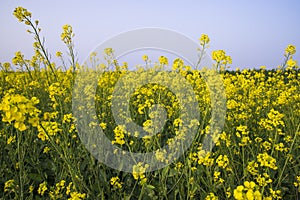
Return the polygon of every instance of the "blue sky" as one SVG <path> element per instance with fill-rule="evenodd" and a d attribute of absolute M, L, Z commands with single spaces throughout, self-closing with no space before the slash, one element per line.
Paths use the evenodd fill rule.
<path fill-rule="evenodd" d="M 64 24 L 71 24 L 75 33 L 75 46 L 80 62 L 99 44 L 112 36 L 128 30 L 145 27 L 159 27 L 177 31 L 197 41 L 202 33 L 208 34 L 211 40 L 209 53 L 213 50 L 224 49 L 228 55 L 232 56 L 233 61 L 232 68 L 257 68 L 263 64 L 272 69 L 282 63 L 284 50 L 288 44 L 294 44 L 299 50 L 293 58 L 299 61 L 300 55 L 300 1 L 296 0 L 278 1 L 267 0 L 263 1 L 256 0 L 250 1 L 218 1 L 214 0 L 208 1 L 171 1 L 167 0 L 163 1 L 154 0 L 150 1 L 127 0 L 123 1 L 112 0 L 108 1 L 72 1 L 68 0 L 62 1 L 55 0 L 49 1 L 32 0 L 28 1 L 21 1 L 1 0 L 0 5 L 0 62 L 10 61 L 16 51 L 22 51 L 28 59 L 33 54 L 32 45 L 33 41 L 32 36 L 26 33 L 27 26 L 18 22 L 12 14 L 15 7 L 20 6 L 27 8 L 33 15 L 33 19 L 38 19 L 42 28 L 42 34 L 46 40 L 46 45 L 53 58 L 56 51 L 66 52 L 66 48 L 59 38 Z"/>

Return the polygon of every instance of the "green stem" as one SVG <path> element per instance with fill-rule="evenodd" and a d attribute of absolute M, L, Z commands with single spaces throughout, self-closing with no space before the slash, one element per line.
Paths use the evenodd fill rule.
<path fill-rule="evenodd" d="M 28 72 L 31 80 L 33 80 L 32 74 L 31 73 L 30 68 L 24 59 L 21 57 L 22 58 L 22 62 L 23 62 L 26 68 L 26 69 Z"/>
<path fill-rule="evenodd" d="M 142 186 L 142 187 L 138 200 L 142 200 L 144 192 L 144 188 L 146 184 L 145 182 Z"/>
<path fill-rule="evenodd" d="M 286 66 L 288 60 L 290 56 L 290 54 L 289 52 L 286 56 L 286 60 L 285 58 L 283 65 L 282 63 L 281 69 L 284 70 Z"/>
<path fill-rule="evenodd" d="M 290 158 L 289 159 L 289 155 L 290 155 L 292 150 L 297 137 L 297 134 L 300 134 L 298 133 L 300 125 L 300 124 L 299 124 L 296 130 L 295 135 L 292 142 L 289 152 L 287 155 L 283 168 L 279 176 L 278 181 L 276 187 L 277 189 L 280 183 L 284 172 L 287 164 Z"/>
<path fill-rule="evenodd" d="M 198 66 L 201 62 L 204 54 L 205 48 L 205 43 L 202 47 L 202 48 L 199 59 L 196 65 L 196 70 L 198 70 Z"/>
<path fill-rule="evenodd" d="M 191 164 L 192 163 L 188 162 L 189 167 L 188 165 L 188 170 L 187 185 L 187 192 L 186 196 L 187 194 L 186 199 L 189 199 L 190 187 L 190 183 L 189 182 L 191 175 Z"/>
<path fill-rule="evenodd" d="M 20 192 L 20 198 L 21 200 L 24 199 L 23 194 L 23 186 L 24 188 L 23 183 L 23 158 L 21 156 L 20 146 L 21 142 L 21 137 L 22 137 L 20 132 L 18 130 L 17 132 L 17 138 L 18 136 L 17 143 L 17 153 L 18 157 L 19 171 L 19 176 Z"/>
<path fill-rule="evenodd" d="M 135 189 L 137 185 L 138 181 L 139 180 L 136 180 L 133 188 L 128 198 L 128 200 L 130 200 L 131 196 L 132 196 Z"/>
<path fill-rule="evenodd" d="M 245 168 L 246 170 L 245 163 L 245 158 L 244 147 L 242 147 L 242 156 L 243 170 L 244 168 L 243 173 L 243 177 L 245 177 L 245 173 L 246 171 Z"/>
<path fill-rule="evenodd" d="M 45 58 L 47 63 L 51 70 L 55 78 L 56 81 L 57 79 L 57 78 L 54 70 L 51 64 L 50 60 L 46 51 L 44 47 L 42 42 L 41 41 L 40 36 L 36 28 L 31 21 L 31 20 L 26 17 L 24 18 L 29 22 L 31 27 L 33 28 L 35 36 L 36 39 L 39 44 L 41 50 L 42 50 L 44 57 Z"/>
<path fill-rule="evenodd" d="M 66 164 L 72 179 L 72 181 L 76 188 L 80 188 L 79 187 L 77 183 L 77 176 L 78 178 L 76 171 L 73 170 L 72 165 L 70 161 L 66 155 L 67 153 L 64 151 L 59 149 L 58 147 L 59 146 L 55 144 L 55 140 L 54 142 L 53 139 L 48 133 L 48 132 L 42 124 L 40 124 L 41 127 L 45 132 L 47 136 L 48 137 L 51 144 L 58 153 L 62 158 Z M 88 188 L 85 184 L 83 184 L 84 188 L 88 191 L 90 192 Z"/>
<path fill-rule="evenodd" d="M 69 52 L 71 57 L 71 64 L 73 67 L 73 72 L 75 72 L 76 68 L 75 56 L 74 53 L 73 44 L 72 43 L 68 45 Z"/>

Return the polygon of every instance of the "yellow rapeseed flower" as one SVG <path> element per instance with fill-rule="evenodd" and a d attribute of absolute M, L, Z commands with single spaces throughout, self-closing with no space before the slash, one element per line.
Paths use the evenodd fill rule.
<path fill-rule="evenodd" d="M 204 46 L 204 45 L 209 43 L 210 39 L 207 34 L 202 34 L 199 40 L 201 45 Z"/>
<path fill-rule="evenodd" d="M 209 193 L 205 198 L 205 200 L 218 200 L 219 198 L 218 197 L 213 194 L 215 193 Z"/>
<path fill-rule="evenodd" d="M 70 194 L 70 198 L 67 199 L 70 200 L 81 200 L 86 198 L 86 194 L 84 193 L 75 192 L 71 192 Z"/>
<path fill-rule="evenodd" d="M 220 62 L 225 60 L 226 58 L 226 54 L 224 50 L 215 50 L 217 51 L 213 51 L 212 54 L 212 59 L 216 61 L 217 63 L 221 63 Z"/>
<path fill-rule="evenodd" d="M 124 125 L 119 125 L 114 129 L 115 139 L 116 140 L 112 141 L 112 144 L 117 144 L 121 145 L 125 144 L 125 139 L 124 141 L 126 130 Z"/>
<path fill-rule="evenodd" d="M 110 183 L 113 187 L 121 189 L 119 188 L 122 188 L 123 181 L 122 183 L 119 178 L 120 177 L 113 177 L 110 179 Z"/>
<path fill-rule="evenodd" d="M 296 53 L 296 47 L 293 45 L 288 45 L 285 50 L 286 54 L 293 55 Z"/>
<path fill-rule="evenodd" d="M 225 169 L 228 165 L 229 164 L 229 160 L 227 156 L 228 155 L 220 155 L 216 160 L 216 164 L 217 162 L 218 166 Z"/>
<path fill-rule="evenodd" d="M 7 143 L 8 145 L 14 143 L 16 140 L 16 136 L 11 136 L 7 139 Z"/>
<path fill-rule="evenodd" d="M 12 178 L 11 180 L 6 181 L 4 185 L 4 192 L 6 192 L 10 190 L 10 188 L 11 190 L 13 186 L 14 187 L 15 182 Z"/>
<path fill-rule="evenodd" d="M 168 65 L 168 59 L 164 56 L 160 56 L 159 59 L 159 63 L 162 65 Z"/>
<path fill-rule="evenodd" d="M 257 160 L 260 164 L 260 166 L 264 166 L 275 170 L 279 167 L 276 166 L 276 159 L 266 153 L 261 153 L 263 154 L 258 154 L 257 159 Z"/>
<path fill-rule="evenodd" d="M 141 181 L 140 184 L 144 185 L 142 184 L 146 183 L 147 179 L 145 175 L 146 169 L 150 166 L 147 164 L 143 166 L 143 163 L 139 162 L 138 164 L 133 166 L 133 169 L 132 174 L 135 180 L 139 180 Z"/>
<path fill-rule="evenodd" d="M 43 196 L 45 192 L 48 188 L 47 189 L 47 184 L 48 183 L 44 182 L 40 184 L 38 190 L 38 195 L 39 193 L 42 197 Z"/>
<path fill-rule="evenodd" d="M 143 55 L 142 58 L 146 63 L 148 60 L 149 59 L 147 55 Z"/>
<path fill-rule="evenodd" d="M 297 63 L 295 60 L 291 59 L 290 58 L 287 62 L 287 66 L 290 67 L 294 67 L 298 64 Z"/>
<path fill-rule="evenodd" d="M 27 18 L 31 18 L 31 13 L 26 9 L 22 7 L 18 7 L 14 9 L 13 15 L 21 22 L 23 21 Z"/>

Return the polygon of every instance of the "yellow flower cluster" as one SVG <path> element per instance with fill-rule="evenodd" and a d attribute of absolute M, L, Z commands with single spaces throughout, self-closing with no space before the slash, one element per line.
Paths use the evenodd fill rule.
<path fill-rule="evenodd" d="M 209 193 L 205 198 L 205 200 L 218 200 L 219 198 L 212 193 Z"/>
<path fill-rule="evenodd" d="M 55 109 L 59 106 L 60 100 L 59 102 L 59 97 L 60 97 L 65 93 L 65 89 L 64 88 L 60 86 L 60 84 L 56 82 L 56 83 L 51 84 L 48 89 L 49 93 L 49 97 L 53 103 L 52 107 Z"/>
<path fill-rule="evenodd" d="M 159 63 L 162 65 L 168 65 L 168 58 L 167 58 L 164 56 L 160 56 L 159 59 Z"/>
<path fill-rule="evenodd" d="M 72 43 L 72 38 L 75 36 L 73 32 L 72 26 L 71 26 L 67 24 L 63 26 L 63 31 L 61 35 L 61 40 L 67 45 L 71 45 Z M 58 57 L 62 55 L 60 54 L 59 54 Z"/>
<path fill-rule="evenodd" d="M 37 127 L 39 123 L 39 116 L 40 110 L 39 110 L 35 107 L 39 102 L 39 100 L 35 97 L 30 98 L 32 99 L 28 99 L 24 96 L 17 94 L 8 94 L 3 97 L 3 98 L 0 104 L 0 110 L 4 112 L 4 114 L 2 120 L 4 122 L 13 123 L 15 128 L 21 131 L 27 130 L 26 121 L 34 127 Z"/>
<path fill-rule="evenodd" d="M 297 66 L 297 61 L 293 60 L 294 59 L 290 59 L 287 61 L 287 65 L 289 69 Z"/>
<path fill-rule="evenodd" d="M 173 62 L 172 70 L 175 71 L 177 71 L 179 68 L 179 70 L 183 69 L 184 65 L 184 61 L 182 59 L 178 58 L 176 58 Z"/>
<path fill-rule="evenodd" d="M 71 192 L 70 194 L 70 198 L 69 196 L 68 200 L 81 200 L 86 198 L 86 194 L 84 193 L 75 192 Z"/>
<path fill-rule="evenodd" d="M 68 184 L 67 185 L 65 180 L 61 180 L 61 181 L 55 184 L 56 185 L 52 187 L 48 189 L 48 188 L 46 189 L 45 185 L 43 182 L 40 186 L 41 189 L 41 187 L 43 188 L 44 186 L 44 189 L 49 190 L 49 196 L 51 200 L 63 199 L 74 200 L 81 200 L 86 198 L 88 196 L 84 193 L 77 192 L 73 184 L 73 182 L 71 182 Z M 42 193 L 41 196 L 43 196 Z"/>
<path fill-rule="evenodd" d="M 8 72 L 12 70 L 11 68 L 11 64 L 7 62 L 6 62 L 2 64 L 0 62 L 0 66 L 3 71 Z"/>
<path fill-rule="evenodd" d="M 237 200 L 262 200 L 262 196 L 257 185 L 252 181 L 250 182 L 245 180 L 244 185 L 237 186 L 237 187 L 234 191 L 234 198 Z"/>
<path fill-rule="evenodd" d="M 258 174 L 259 171 L 258 170 L 259 164 L 258 163 L 254 161 L 249 161 L 251 162 L 248 162 L 247 168 L 246 168 L 248 172 L 254 176 Z"/>
<path fill-rule="evenodd" d="M 118 189 L 122 188 L 123 182 L 120 181 L 119 177 L 112 177 L 110 180 L 110 184 L 115 188 L 120 188 Z"/>
<path fill-rule="evenodd" d="M 260 125 L 263 127 L 264 127 L 268 130 L 275 130 L 273 129 L 279 126 L 284 126 L 284 121 L 282 120 L 284 116 L 284 115 L 277 111 L 273 109 L 271 109 L 269 113 L 268 112 L 267 117 L 269 118 L 263 119 L 262 118 L 259 124 Z"/>
<path fill-rule="evenodd" d="M 26 9 L 22 7 L 18 7 L 14 10 L 13 15 L 21 22 L 22 22 L 26 19 L 32 18 L 31 17 L 31 13 Z"/>
<path fill-rule="evenodd" d="M 143 167 L 143 163 L 140 162 L 138 163 L 137 164 L 133 166 L 133 169 L 132 174 L 135 180 L 140 180 L 140 184 L 142 185 L 146 183 L 147 179 L 145 175 L 146 169 L 150 166 L 147 164 L 146 163 Z"/>
<path fill-rule="evenodd" d="M 217 163 L 219 167 L 224 168 L 224 169 L 228 167 L 229 161 L 228 157 L 226 156 L 228 155 L 221 155 L 216 159 L 216 163 Z"/>
<path fill-rule="evenodd" d="M 296 47 L 293 45 L 288 45 L 286 49 L 285 48 L 285 53 L 290 55 L 294 55 L 296 52 Z"/>
<path fill-rule="evenodd" d="M 221 63 L 222 62 L 224 64 L 230 64 L 232 63 L 231 58 L 230 56 L 227 56 L 224 50 L 215 50 L 217 51 L 213 51 L 212 54 L 212 59 L 216 61 L 217 63 Z"/>
<path fill-rule="evenodd" d="M 156 159 L 161 162 L 164 162 L 169 163 L 168 159 L 167 158 L 167 154 L 166 150 L 162 150 L 158 149 L 155 154 Z"/>
<path fill-rule="evenodd" d="M 7 139 L 7 143 L 8 145 L 15 142 L 16 140 L 16 136 L 11 136 Z"/>
<path fill-rule="evenodd" d="M 276 163 L 276 159 L 275 159 L 271 156 L 266 153 L 262 153 L 264 154 L 258 154 L 257 159 L 257 160 L 260 164 L 260 166 L 264 166 L 275 170 L 277 169 Z"/>
<path fill-rule="evenodd" d="M 12 178 L 11 180 L 6 181 L 4 185 L 4 192 L 7 192 L 11 190 L 15 190 L 12 188 L 15 186 L 15 182 Z"/>
<path fill-rule="evenodd" d="M 284 68 L 288 70 L 291 69 L 297 69 L 299 67 L 296 60 L 293 59 L 293 56 L 296 52 L 296 47 L 293 45 L 288 45 L 286 49 L 285 50 L 285 55 L 284 53 L 285 58 L 285 62 L 283 66 L 282 65 L 283 70 Z"/>
<path fill-rule="evenodd" d="M 214 160 L 211 156 L 212 154 L 211 152 L 207 152 L 203 150 L 199 151 L 197 155 L 198 155 L 198 161 L 197 161 L 199 165 L 210 166 L 212 166 L 214 164 Z M 221 161 L 219 161 L 220 165 L 223 164 L 225 163 L 223 161 L 221 164 Z"/>
<path fill-rule="evenodd" d="M 21 55 L 23 54 L 19 51 L 15 53 L 15 57 L 12 59 L 12 63 L 15 65 L 20 65 L 20 66 L 24 65 L 25 62 L 24 55 Z"/>
<path fill-rule="evenodd" d="M 111 56 L 114 52 L 112 48 L 105 48 L 104 51 L 105 55 Z"/>
<path fill-rule="evenodd" d="M 249 127 L 241 125 L 237 127 L 236 130 L 237 130 L 236 134 L 238 138 L 241 138 L 241 142 L 239 142 L 239 146 L 245 146 L 251 143 L 252 142 L 249 136 L 249 131 L 246 129 Z"/>
<path fill-rule="evenodd" d="M 116 140 L 112 141 L 112 144 L 117 144 L 121 145 L 125 144 L 125 140 L 124 139 L 126 131 L 125 127 L 124 125 L 120 125 L 118 126 L 114 129 L 115 139 Z"/>
<path fill-rule="evenodd" d="M 38 193 L 38 195 L 39 193 L 42 197 L 48 189 L 47 186 L 47 182 L 42 182 L 44 183 L 39 184 Z"/>
<path fill-rule="evenodd" d="M 148 56 L 147 55 L 143 55 L 142 57 L 143 61 L 148 62 L 149 60 Z"/>
<path fill-rule="evenodd" d="M 53 199 L 58 199 L 63 197 L 62 189 L 63 190 L 64 190 L 66 181 L 64 180 L 62 180 L 58 183 L 56 183 L 54 191 L 50 191 L 49 194 L 50 198 Z"/>
<path fill-rule="evenodd" d="M 201 45 L 204 46 L 204 45 L 209 43 L 210 39 L 208 35 L 206 34 L 202 34 L 199 40 Z"/>
<path fill-rule="evenodd" d="M 40 125 L 38 127 L 38 138 L 39 138 L 43 141 L 48 140 L 49 138 L 49 136 L 55 136 L 57 134 L 62 132 L 62 130 L 63 129 L 59 128 L 59 124 L 56 122 L 52 122 L 42 121 Z"/>
<path fill-rule="evenodd" d="M 232 60 L 230 56 L 226 55 L 226 52 L 223 50 L 215 50 L 217 51 L 212 51 L 212 58 L 216 63 L 215 62 L 214 66 L 217 71 L 225 71 L 225 69 L 231 67 L 228 65 L 232 64 Z"/>
<path fill-rule="evenodd" d="M 259 186 L 264 187 L 273 182 L 269 175 L 267 173 L 263 173 L 263 175 L 258 175 L 257 179 L 256 180 L 259 185 Z"/>

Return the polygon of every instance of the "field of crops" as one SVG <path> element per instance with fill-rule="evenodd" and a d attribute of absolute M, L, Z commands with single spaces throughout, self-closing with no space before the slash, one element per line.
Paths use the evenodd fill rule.
<path fill-rule="evenodd" d="M 236 199 L 256 200 L 261 199 L 300 199 L 300 74 L 297 63 L 292 57 L 296 52 L 295 46 L 289 45 L 283 52 L 283 63 L 276 69 L 267 71 L 263 65 L 259 70 L 248 69 L 228 71 L 227 67 L 231 64 L 231 58 L 222 50 L 213 51 L 214 69 L 193 69 L 178 58 L 172 61 L 161 55 L 154 68 L 139 69 L 131 73 L 126 63 L 120 64 L 114 59 L 113 49 L 108 48 L 102 53 L 108 63 L 97 63 L 96 55 L 92 54 L 90 58 L 101 71 L 94 94 L 89 87 L 89 81 L 94 73 L 86 72 L 89 76 L 82 80 L 79 72 L 82 68 L 76 61 L 74 50 L 72 26 L 64 25 L 61 38 L 68 48 L 69 63 L 60 51 L 55 55 L 62 60 L 62 65 L 53 63 L 41 38 L 39 23 L 31 19 L 31 12 L 19 7 L 14 12 L 15 17 L 29 28 L 29 34 L 33 34 L 35 55 L 30 59 L 25 58 L 21 52 L 17 52 L 11 63 L 0 63 L 0 199 L 152 199 L 203 199 L 207 200 Z M 94 157 L 99 147 L 95 141 L 86 141 L 80 134 L 91 127 L 101 128 L 109 140 L 120 152 L 141 153 L 155 152 L 155 162 L 165 166 L 154 171 L 146 162 L 137 161 L 130 170 L 118 170 L 108 166 Z M 179 79 L 173 78 L 174 90 L 165 86 L 166 79 L 160 70 L 166 66 L 170 66 L 172 71 L 167 72 L 177 74 L 191 86 L 198 107 L 188 111 L 199 112 L 199 118 L 187 118 L 180 104 L 188 104 L 193 101 L 192 97 L 185 95 L 187 91 L 178 90 L 182 85 Z M 167 144 L 177 152 L 183 143 L 190 138 L 189 134 L 195 134 L 185 152 L 175 159 L 165 151 L 159 150 Z M 121 79 L 121 90 L 132 91 L 128 96 L 128 110 L 122 110 L 124 97 L 115 90 Z M 90 112 L 89 108 L 94 108 L 96 116 L 81 127 L 80 116 Z M 213 117 L 220 121 L 219 114 L 224 114 L 224 123 L 221 130 L 211 131 L 214 124 Z M 134 88 L 134 82 L 144 77 L 161 83 L 150 83 Z M 210 38 L 203 33 L 199 41 L 202 49 L 206 49 Z M 128 117 L 143 130 L 137 131 L 128 126 Z M 87 104 L 73 104 L 79 100 L 75 94 L 82 94 Z M 209 147 L 202 145 L 208 135 L 212 139 Z M 216 73 L 222 82 L 209 78 L 211 73 Z M 117 120 L 114 111 L 117 110 L 124 117 Z M 107 161 L 118 151 L 103 156 Z M 142 59 L 147 67 L 149 59 L 146 55 Z M 226 102 L 221 101 L 223 90 Z M 183 92 L 175 95 L 174 91 Z M 225 110 L 221 109 L 224 102 Z M 165 122 L 161 127 L 160 121 Z"/>

